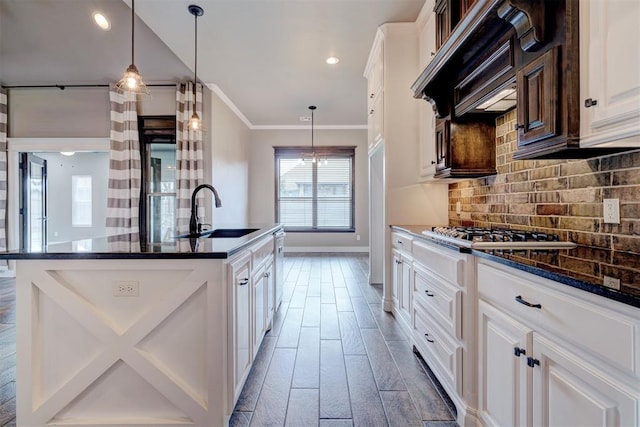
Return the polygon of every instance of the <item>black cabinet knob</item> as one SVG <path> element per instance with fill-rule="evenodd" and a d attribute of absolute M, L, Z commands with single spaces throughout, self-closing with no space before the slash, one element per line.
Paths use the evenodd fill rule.
<path fill-rule="evenodd" d="M 584 104 L 586 108 L 590 108 L 590 107 L 598 105 L 597 104 L 597 100 L 591 98 L 587 98 L 586 100 L 585 98 Z"/>

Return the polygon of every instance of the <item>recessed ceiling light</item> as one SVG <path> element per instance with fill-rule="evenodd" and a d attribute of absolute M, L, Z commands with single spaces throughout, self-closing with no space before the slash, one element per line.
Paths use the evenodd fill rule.
<path fill-rule="evenodd" d="M 72 156 L 76 153 L 72 151 L 71 152 L 67 152 L 63 151 L 59 153 L 65 156 Z"/>
<path fill-rule="evenodd" d="M 339 58 L 335 57 L 330 57 L 326 59 L 326 63 L 330 65 L 334 65 L 338 63 L 340 60 Z"/>
<path fill-rule="evenodd" d="M 103 30 L 108 31 L 110 28 L 110 23 L 108 20 L 102 13 L 98 12 L 94 12 L 93 14 L 93 18 L 96 24 Z"/>

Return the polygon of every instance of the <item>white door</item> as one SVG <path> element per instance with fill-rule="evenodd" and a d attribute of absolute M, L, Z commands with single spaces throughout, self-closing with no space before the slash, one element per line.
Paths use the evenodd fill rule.
<path fill-rule="evenodd" d="M 255 357 L 262 341 L 266 329 L 265 328 L 265 284 L 264 269 L 261 269 L 258 274 L 254 275 L 253 280 L 253 301 L 254 307 L 253 314 L 254 312 L 253 331 L 253 356 Z"/>
<path fill-rule="evenodd" d="M 401 263 L 399 266 L 400 279 L 399 284 L 401 286 L 400 295 L 400 308 L 401 314 L 405 316 L 408 322 L 410 320 L 410 316 L 412 297 L 412 287 L 411 280 L 412 282 L 411 261 L 405 257 L 401 257 Z"/>
<path fill-rule="evenodd" d="M 402 274 L 402 258 L 399 252 L 395 248 L 392 252 L 392 278 L 391 276 L 392 284 L 392 297 L 394 309 L 398 309 L 400 305 L 401 292 Z"/>
<path fill-rule="evenodd" d="M 530 419 L 528 415 L 531 398 L 531 370 L 527 368 L 527 356 L 531 354 L 532 344 L 532 330 L 483 301 L 479 301 L 479 385 L 479 409 L 481 417 L 487 426 L 530 426 Z"/>
<path fill-rule="evenodd" d="M 246 262 L 232 265 L 233 289 L 233 344 L 234 366 L 234 399 L 239 395 L 246 376 L 251 366 L 252 356 L 251 348 L 252 344 L 250 330 L 251 332 L 251 315 L 250 296 L 251 286 L 249 283 L 249 258 L 247 257 Z"/>
<path fill-rule="evenodd" d="M 533 381 L 533 426 L 589 427 L 594 426 L 611 427 L 640 426 L 640 388 L 636 385 L 624 385 L 611 376 L 585 361 L 581 357 L 566 350 L 561 346 L 538 333 L 533 333 L 534 352 L 532 361 Z"/>

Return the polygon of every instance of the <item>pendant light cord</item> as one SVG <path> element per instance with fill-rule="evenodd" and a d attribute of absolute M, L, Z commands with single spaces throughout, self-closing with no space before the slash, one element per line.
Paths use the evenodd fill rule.
<path fill-rule="evenodd" d="M 195 50 L 194 73 L 194 82 L 193 93 L 194 97 L 193 104 L 194 111 L 195 113 L 196 105 L 197 83 L 197 72 L 198 44 L 197 29 L 198 23 L 197 25 L 198 14 L 195 14 L 195 21 L 194 40 Z"/>
<path fill-rule="evenodd" d="M 131 0 L 132 2 L 131 28 L 131 43 L 132 47 L 131 52 L 131 64 L 134 64 L 134 54 L 135 44 L 134 40 L 135 40 L 134 36 L 135 32 L 135 0 Z"/>

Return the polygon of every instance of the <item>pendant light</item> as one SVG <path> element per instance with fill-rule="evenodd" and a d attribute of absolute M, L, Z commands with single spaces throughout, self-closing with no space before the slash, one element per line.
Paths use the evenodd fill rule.
<path fill-rule="evenodd" d="M 115 89 L 119 92 L 129 92 L 149 94 L 148 90 L 140 75 L 139 71 L 134 62 L 135 40 L 135 0 L 131 0 L 131 63 L 126 70 L 122 78 L 115 85 Z"/>
<path fill-rule="evenodd" d="M 304 156 L 299 159 L 299 164 L 303 165 L 306 160 L 312 161 L 310 162 L 315 163 L 327 165 L 327 158 L 323 159 L 317 156 L 314 149 L 314 111 L 318 108 L 315 106 L 309 106 L 308 108 L 311 112 L 311 158 L 309 159 L 305 158 Z"/>
<path fill-rule="evenodd" d="M 195 23 L 194 38 L 195 59 L 194 70 L 193 95 L 193 113 L 191 118 L 188 124 L 188 128 L 193 131 L 202 130 L 201 120 L 197 112 L 196 106 L 197 96 L 197 58 L 198 52 L 197 45 L 198 47 L 197 28 L 197 19 L 204 14 L 204 10 L 200 6 L 194 5 L 189 5 L 188 8 L 189 12 L 194 16 Z"/>

